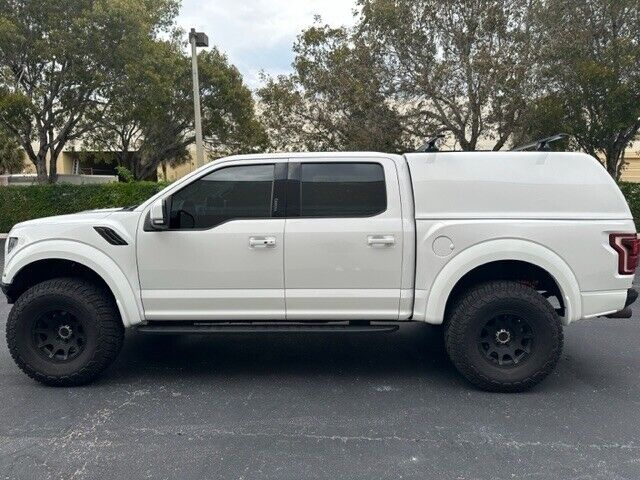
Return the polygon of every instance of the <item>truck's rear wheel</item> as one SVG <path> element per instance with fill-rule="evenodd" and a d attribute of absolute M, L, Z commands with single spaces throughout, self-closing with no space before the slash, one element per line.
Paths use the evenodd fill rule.
<path fill-rule="evenodd" d="M 485 390 L 508 392 L 523 391 L 539 383 L 554 369 L 560 357 L 563 341 L 562 325 L 553 307 L 535 290 L 521 283 L 508 281 L 498 281 L 482 284 L 461 295 L 450 313 L 445 330 L 445 343 L 447 351 L 456 368 L 473 384 Z"/>
<path fill-rule="evenodd" d="M 116 357 L 122 345 L 124 329 L 115 305 L 106 293 L 96 285 L 80 279 L 60 278 L 37 284 L 22 295 L 11 310 L 7 323 L 6 337 L 10 352 L 17 365 L 29 376 L 42 383 L 55 386 L 69 386 L 87 383 L 96 378 Z"/>

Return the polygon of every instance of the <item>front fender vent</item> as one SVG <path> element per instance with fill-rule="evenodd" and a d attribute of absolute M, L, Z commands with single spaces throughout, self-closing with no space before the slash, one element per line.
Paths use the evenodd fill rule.
<path fill-rule="evenodd" d="M 126 241 L 112 229 L 108 227 L 100 226 L 95 226 L 94 229 L 109 243 L 113 245 L 120 246 L 129 245 Z"/>

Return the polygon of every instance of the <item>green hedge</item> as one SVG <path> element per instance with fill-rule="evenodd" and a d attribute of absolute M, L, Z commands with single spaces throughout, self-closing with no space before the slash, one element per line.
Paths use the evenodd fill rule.
<path fill-rule="evenodd" d="M 30 219 L 70 213 L 99 208 L 120 207 L 139 204 L 153 195 L 166 186 L 166 183 L 144 182 L 116 183 L 97 185 L 72 185 L 66 184 L 0 187 L 0 232 L 8 232 L 14 224 Z M 619 186 L 626 197 L 637 225 L 640 229 L 640 183 L 631 183 L 621 182 Z"/>
<path fill-rule="evenodd" d="M 633 216 L 637 229 L 640 228 L 640 183 L 620 182 L 619 186 L 622 192 L 626 198 Z"/>
<path fill-rule="evenodd" d="M 152 196 L 168 184 L 163 183 L 147 182 L 135 182 L 133 183 L 114 183 L 94 185 L 75 185 L 65 184 L 0 187 L 0 233 L 9 231 L 14 224 L 31 219 L 55 215 L 65 214 L 100 208 L 121 207 L 139 204 Z"/>

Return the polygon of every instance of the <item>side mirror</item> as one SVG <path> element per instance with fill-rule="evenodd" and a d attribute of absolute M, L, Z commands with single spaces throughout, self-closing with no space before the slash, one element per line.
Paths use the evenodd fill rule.
<path fill-rule="evenodd" d="M 168 221 L 166 209 L 166 203 L 164 199 L 157 199 L 152 205 L 150 212 L 150 222 L 152 227 L 157 230 L 163 230 L 168 228 Z"/>

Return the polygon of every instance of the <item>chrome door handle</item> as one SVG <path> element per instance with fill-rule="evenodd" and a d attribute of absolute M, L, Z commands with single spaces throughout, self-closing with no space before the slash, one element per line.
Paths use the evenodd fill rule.
<path fill-rule="evenodd" d="M 369 235 L 367 238 L 367 242 L 368 246 L 372 247 L 381 246 L 393 246 L 395 243 L 395 237 L 392 235 Z"/>
<path fill-rule="evenodd" d="M 272 248 L 276 246 L 276 238 L 271 236 L 264 237 L 249 237 L 249 248 Z"/>

